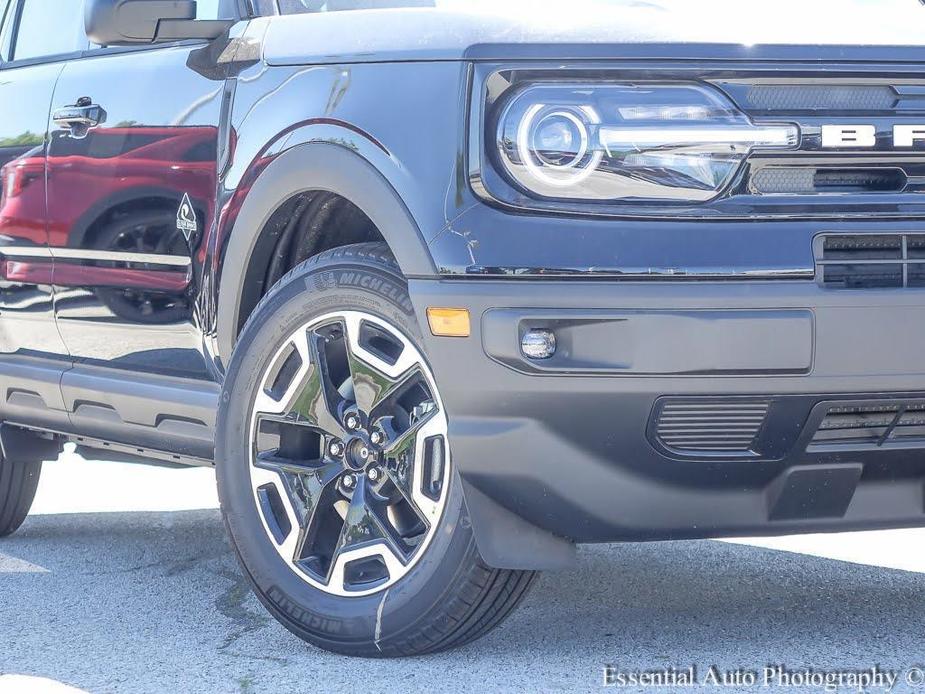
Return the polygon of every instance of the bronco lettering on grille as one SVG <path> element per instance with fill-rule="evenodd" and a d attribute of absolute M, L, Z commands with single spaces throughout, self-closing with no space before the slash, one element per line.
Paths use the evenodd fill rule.
<path fill-rule="evenodd" d="M 822 148 L 837 148 L 842 147 L 865 148 L 875 147 L 877 142 L 875 125 L 823 125 L 822 130 Z M 925 125 L 894 125 L 892 132 L 892 146 L 897 147 L 912 147 L 925 144 Z"/>

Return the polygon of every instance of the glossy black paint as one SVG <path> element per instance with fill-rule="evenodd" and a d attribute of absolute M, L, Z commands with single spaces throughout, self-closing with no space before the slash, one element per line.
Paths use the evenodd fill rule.
<path fill-rule="evenodd" d="M 51 95 L 62 66 L 53 64 L 26 66 L 3 71 L 0 80 L 0 168 L 3 173 L 2 204 L 0 208 L 0 245 L 34 248 L 36 255 L 32 270 L 21 262 L 23 258 L 5 257 L 0 288 L 0 311 L 3 317 L 0 327 L 0 348 L 5 353 L 27 353 L 46 358 L 63 359 L 67 353 L 54 325 L 52 294 L 51 260 L 47 256 L 48 234 L 46 220 L 46 183 L 44 171 L 45 132 Z"/>
<path fill-rule="evenodd" d="M 788 32 L 765 25 L 754 30 L 757 45 L 741 45 L 730 29 L 706 22 L 690 27 L 676 17 L 614 2 L 613 23 L 582 17 L 570 24 L 434 9 L 249 18 L 234 5 L 240 21 L 216 41 L 100 49 L 40 60 L 0 63 L 0 164 L 23 171 L 0 206 L 0 254 L 6 274 L 0 295 L 0 384 L 39 395 L 39 404 L 0 402 L 6 421 L 138 449 L 139 454 L 208 460 L 213 408 L 238 333 L 263 292 L 279 234 L 272 216 L 294 197 L 317 189 L 336 193 L 361 209 L 392 249 L 408 279 L 421 324 L 427 305 L 468 307 L 476 327 L 470 340 L 427 339 L 427 349 L 450 412 L 453 453 L 466 482 L 485 502 L 573 540 L 774 531 L 765 501 L 789 486 L 789 466 L 807 462 L 795 449 L 774 463 L 746 469 L 738 462 L 696 464 L 661 455 L 644 436 L 652 408 L 661 395 L 801 395 L 810 404 L 833 394 L 925 393 L 920 362 L 922 292 L 864 294 L 835 298 L 815 285 L 814 237 L 822 233 L 909 232 L 925 222 L 925 146 L 897 152 L 888 139 L 893 124 L 925 123 L 925 53 L 908 21 L 873 29 L 862 12 L 848 13 L 818 41 L 785 42 Z M 492 118 L 519 81 L 534 80 L 688 80 L 709 82 L 757 119 L 796 123 L 803 134 L 799 152 L 752 158 L 716 201 L 693 208 L 539 202 L 509 182 L 494 164 Z M 574 351 L 591 360 L 540 369 L 521 368 L 511 321 L 554 319 L 565 326 L 583 325 L 589 309 L 611 316 L 603 337 L 618 341 L 627 316 L 676 309 L 685 314 L 780 311 L 799 318 L 800 360 L 771 355 L 754 332 L 742 339 L 754 351 L 748 369 L 719 364 L 715 371 L 632 370 L 601 358 L 601 348 Z M 750 182 L 757 171 L 776 166 L 899 168 L 907 181 L 900 191 L 761 195 Z M 752 88 L 777 84 L 807 87 L 847 85 L 895 90 L 898 103 L 886 108 L 850 103 L 839 109 L 761 108 L 748 104 Z M 873 124 L 879 139 L 872 149 L 821 150 L 820 127 L 830 122 Z M 905 452 L 895 480 L 905 495 L 925 474 L 915 455 Z M 844 522 L 859 527 L 892 522 L 873 501 Z M 636 350 L 656 349 L 678 335 L 641 328 Z M 925 523 L 925 510 L 904 497 L 895 524 Z M 678 510 L 648 528 L 644 511 L 665 503 Z M 723 491 L 734 498 L 729 516 L 711 519 Z M 564 483 L 554 460 L 572 460 L 579 473 Z M 621 509 L 610 490 L 620 485 L 639 494 L 619 497 L 638 517 Z M 0 38 L 1 57 L 9 57 L 10 18 Z M 814 528 L 814 517 L 783 527 L 783 531 Z M 497 324 L 487 314 L 494 308 L 515 312 Z M 865 453 L 885 479 L 892 473 L 883 461 Z M 549 510 L 547 491 L 557 485 L 558 507 Z M 849 464 L 853 460 L 813 458 L 811 464 Z M 497 441 L 521 451 L 498 456 Z M 491 559 L 503 562 L 503 542 Z"/>
<path fill-rule="evenodd" d="M 82 250 L 121 253 L 117 262 L 56 259 L 56 322 L 73 358 L 119 368 L 204 379 L 211 378 L 201 350 L 201 334 L 193 308 L 201 283 L 207 226 L 214 217 L 214 199 L 217 182 L 218 127 L 222 113 L 223 80 L 208 78 L 188 68 L 187 64 L 199 47 L 177 47 L 94 56 L 66 64 L 53 96 L 53 110 L 72 104 L 84 96 L 106 111 L 106 121 L 84 133 L 51 121 L 47 160 L 50 238 L 53 247 Z M 145 262 L 147 255 L 170 256 L 187 264 L 169 265 Z M 178 229 L 178 212 L 182 203 L 191 205 L 188 228 Z M 164 88 L 166 78 L 171 85 L 158 100 L 150 97 Z"/>

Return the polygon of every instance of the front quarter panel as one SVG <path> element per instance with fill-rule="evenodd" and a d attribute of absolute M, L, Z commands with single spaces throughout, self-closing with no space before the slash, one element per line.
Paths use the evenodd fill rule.
<path fill-rule="evenodd" d="M 428 277 L 437 274 L 426 245 L 472 202 L 467 186 L 464 159 L 468 66 L 462 62 L 329 64 L 271 67 L 264 62 L 241 73 L 236 82 L 231 127 L 232 155 L 222 176 L 219 193 L 221 213 L 213 256 L 217 302 L 213 330 L 216 354 L 229 356 L 239 325 L 238 305 L 245 270 L 258 237 L 270 215 L 292 195 L 312 189 L 330 190 L 345 196 L 367 213 L 392 247 L 407 277 Z M 340 161 L 351 160 L 358 172 L 346 190 L 324 171 L 331 157 L 311 155 L 322 147 L 338 149 Z M 305 176 L 289 175 L 270 186 L 260 184 L 280 160 L 297 156 Z M 390 197 L 404 210 L 409 224 L 388 221 L 396 218 L 373 209 L 377 196 Z M 377 190 L 355 189 L 366 168 L 375 175 L 365 184 Z"/>

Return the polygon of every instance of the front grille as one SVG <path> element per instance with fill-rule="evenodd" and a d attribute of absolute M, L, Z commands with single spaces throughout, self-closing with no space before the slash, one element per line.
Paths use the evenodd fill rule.
<path fill-rule="evenodd" d="M 723 195 L 705 206 L 730 214 L 794 214 L 799 204 L 799 215 L 877 218 L 919 216 L 925 202 L 925 142 L 917 138 L 911 146 L 898 145 L 893 137 L 895 126 L 919 128 L 925 121 L 925 86 L 919 74 L 857 74 L 840 76 L 831 71 L 823 74 L 796 74 L 780 78 L 759 74 L 717 78 L 706 80 L 722 90 L 757 123 L 794 123 L 801 129 L 799 150 L 767 152 L 757 151 L 750 156 L 740 178 Z M 874 142 L 865 146 L 825 144 L 822 128 L 841 124 L 860 125 L 875 129 Z"/>
<path fill-rule="evenodd" d="M 822 286 L 829 289 L 869 289 L 884 288 L 925 287 L 925 233 L 901 233 L 895 234 L 824 235 L 816 238 L 815 247 L 817 278 Z"/>
<path fill-rule="evenodd" d="M 699 455 L 749 454 L 753 452 L 756 440 L 767 417 L 770 402 L 763 400 L 697 401 L 677 400 L 662 403 L 656 415 L 655 434 L 660 444 L 669 451 L 682 455 Z"/>
<path fill-rule="evenodd" d="M 867 193 L 893 193 L 900 192 L 907 186 L 907 175 L 899 169 L 886 167 L 878 169 L 840 169 L 821 167 L 766 166 L 755 171 L 751 178 L 750 185 L 754 192 L 764 195 L 775 194 Z"/>
<path fill-rule="evenodd" d="M 893 87 L 888 85 L 818 85 L 796 84 L 768 84 L 752 86 L 747 93 L 747 105 L 756 110 L 769 111 L 816 111 L 823 110 L 843 112 L 860 111 L 887 111 L 896 107 L 899 95 Z"/>
<path fill-rule="evenodd" d="M 832 446 L 854 448 L 889 446 L 895 444 L 925 443 L 925 402 L 891 402 L 851 405 L 836 405 L 829 408 L 810 443 L 809 449 Z"/>

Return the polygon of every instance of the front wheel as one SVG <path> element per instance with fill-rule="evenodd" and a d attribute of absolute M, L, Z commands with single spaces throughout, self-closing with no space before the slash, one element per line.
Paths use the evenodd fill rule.
<path fill-rule="evenodd" d="M 278 620 L 300 637 L 331 651 L 360 656 L 402 656 L 444 650 L 476 639 L 500 623 L 523 598 L 535 574 L 487 568 L 478 553 L 450 453 L 446 411 L 425 355 L 403 278 L 387 249 L 379 244 L 359 244 L 325 252 L 294 269 L 265 297 L 244 328 L 230 366 L 219 413 L 217 472 L 222 509 L 233 544 L 258 597 Z"/>
<path fill-rule="evenodd" d="M 0 456 L 0 537 L 8 536 L 17 530 L 27 517 L 36 493 L 42 466 L 41 460 L 35 461 L 11 461 Z"/>

